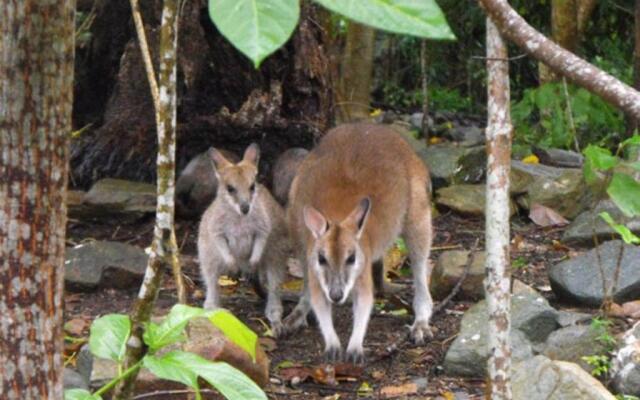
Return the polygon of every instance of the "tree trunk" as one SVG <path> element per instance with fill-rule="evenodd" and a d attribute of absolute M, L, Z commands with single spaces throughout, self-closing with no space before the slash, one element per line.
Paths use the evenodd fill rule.
<path fill-rule="evenodd" d="M 178 122 L 176 160 L 178 172 L 196 155 L 215 145 L 240 154 L 250 142 L 257 142 L 261 149 L 261 180 L 268 176 L 274 158 L 289 147 L 309 147 L 333 122 L 333 94 L 320 26 L 316 22 L 316 6 L 303 2 L 300 23 L 291 40 L 280 50 L 268 58 L 258 70 L 220 34 L 209 19 L 206 0 L 190 0 L 185 2 L 180 17 L 180 30 L 178 62 Z M 99 4 L 96 20 L 91 29 L 91 41 L 77 77 L 79 82 L 77 104 L 95 104 L 85 113 L 74 113 L 76 126 L 81 127 L 90 122 L 93 126 L 71 143 L 71 159 L 72 177 L 77 187 L 87 188 L 96 180 L 107 176 L 150 182 L 155 181 L 157 146 L 153 105 L 140 52 L 137 44 L 128 0 L 96 0 Z M 140 4 L 154 64 L 157 70 L 161 0 L 147 0 Z M 96 64 L 105 71 L 98 77 L 91 71 Z M 97 103 L 95 96 L 103 100 Z"/>
<path fill-rule="evenodd" d="M 528 54 L 538 60 L 546 63 L 553 71 L 566 77 L 575 83 L 598 95 L 615 106 L 635 117 L 640 119 L 640 93 L 612 76 L 592 65 L 556 44 L 530 26 L 509 4 L 506 0 L 479 0 L 481 4 L 504 36 L 520 47 Z"/>
<path fill-rule="evenodd" d="M 579 41 L 578 28 L 578 4 L 579 0 L 551 0 L 551 29 L 554 42 L 571 52 L 576 53 Z M 542 84 L 558 80 L 560 78 L 548 69 L 544 63 L 539 63 L 539 78 L 540 84 Z"/>
<path fill-rule="evenodd" d="M 577 18 L 577 28 L 579 37 L 578 41 L 583 39 L 586 28 L 595 8 L 597 5 L 597 0 L 577 0 L 578 5 Z"/>
<path fill-rule="evenodd" d="M 63 279 L 66 212 L 66 190 L 68 171 L 68 140 L 71 129 L 71 113 L 73 90 L 74 35 L 74 0 L 54 1 L 3 1 L 0 5 L 0 71 L 2 85 L 0 92 L 0 241 L 0 389 L 2 399 L 63 399 L 62 375 L 63 369 L 62 347 Z"/>
<path fill-rule="evenodd" d="M 427 41 L 423 39 L 421 42 L 420 53 L 421 78 L 423 99 L 423 117 L 421 123 L 421 129 L 423 138 L 428 146 L 429 143 L 429 133 L 428 118 L 429 107 L 428 84 L 428 68 Z"/>
<path fill-rule="evenodd" d="M 143 357 L 146 350 L 141 343 L 145 325 L 149 322 L 162 280 L 164 269 L 172 269 L 178 290 L 178 302 L 186 303 L 186 295 L 182 279 L 174 228 L 175 151 L 177 118 L 177 83 L 178 14 L 181 2 L 177 0 L 164 0 L 160 38 L 160 54 L 159 82 L 157 82 L 145 42 L 146 35 L 143 28 L 138 30 L 143 57 L 146 61 L 148 79 L 156 111 L 156 120 L 158 136 L 157 177 L 157 204 L 153 243 L 144 279 L 131 315 L 132 327 L 132 336 L 128 342 L 124 368 L 129 368 L 136 364 Z M 126 399 L 131 397 L 137 375 L 137 370 L 120 385 L 118 397 Z M 138 1 L 132 0 L 132 9 L 135 16 Z M 134 18 L 139 20 L 139 14 Z M 137 24 L 142 27 L 141 21 Z"/>
<path fill-rule="evenodd" d="M 509 179 L 511 152 L 511 138 L 512 128 L 510 114 L 510 95 L 507 48 L 493 22 L 487 17 L 487 31 L 486 36 L 487 48 L 488 92 L 488 124 L 486 130 L 488 155 L 486 205 L 486 272 L 485 289 L 489 315 L 488 343 L 490 354 L 488 362 L 488 375 L 492 400 L 508 400 L 512 398 L 510 383 L 511 353 L 509 336 L 510 330 L 510 289 L 509 216 L 510 212 Z"/>
<path fill-rule="evenodd" d="M 640 0 L 635 0 L 635 6 L 634 40 L 633 73 L 633 87 L 640 92 Z M 640 123 L 640 118 L 627 115 L 627 136 L 633 135 L 634 131 L 639 129 Z"/>
<path fill-rule="evenodd" d="M 373 66 L 373 59 L 375 32 L 373 28 L 354 22 L 350 21 L 348 26 L 339 82 L 338 107 L 338 117 L 341 122 L 348 122 L 369 117 L 370 108 L 371 89 Z"/>

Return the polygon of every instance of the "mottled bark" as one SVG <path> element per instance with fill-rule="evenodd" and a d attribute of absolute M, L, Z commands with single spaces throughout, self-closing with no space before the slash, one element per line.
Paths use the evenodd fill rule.
<path fill-rule="evenodd" d="M 66 213 L 66 191 L 68 171 L 68 140 L 71 129 L 71 113 L 73 90 L 74 32 L 74 1 L 6 0 L 0 4 L 0 159 L 0 399 L 63 399 L 62 379 L 63 365 L 62 352 L 63 272 Z"/>
<path fill-rule="evenodd" d="M 352 121 L 368 117 L 370 109 L 371 87 L 373 67 L 373 59 L 375 32 L 373 28 L 354 22 L 349 22 L 346 37 L 346 41 L 342 59 L 338 92 L 338 117 L 341 122 Z"/>
<path fill-rule="evenodd" d="M 532 27 L 512 8 L 506 0 L 478 0 L 504 36 L 520 47 L 529 55 L 547 64 L 553 71 L 566 77 L 575 83 L 598 95 L 615 106 L 640 119 L 640 93 L 612 76 L 590 64 L 547 38 Z"/>
<path fill-rule="evenodd" d="M 512 398 L 510 383 L 511 353 L 509 336 L 510 328 L 510 291 L 509 218 L 509 177 L 511 153 L 511 139 L 512 127 L 510 115 L 510 95 L 507 48 L 493 22 L 488 17 L 486 39 L 487 47 L 488 93 L 488 123 L 486 131 L 488 152 L 486 206 L 486 274 L 485 287 L 489 316 L 488 342 L 490 354 L 488 362 L 488 374 L 492 400 L 506 400 Z"/>
<path fill-rule="evenodd" d="M 577 0 L 578 5 L 577 16 L 577 25 L 579 40 L 583 38 L 586 28 L 595 8 L 597 5 L 597 0 Z"/>
<path fill-rule="evenodd" d="M 156 221 L 151 252 L 144 279 L 131 315 L 132 325 L 132 334 L 127 345 L 127 352 L 125 358 L 125 368 L 131 367 L 143 357 L 146 350 L 142 344 L 142 337 L 145 325 L 149 322 L 165 269 L 172 268 L 178 292 L 178 302 L 186 303 L 186 295 L 179 262 L 174 226 L 175 158 L 177 115 L 177 49 L 179 0 L 164 0 L 161 25 L 160 44 L 159 82 L 155 85 L 156 80 L 151 67 L 147 69 L 149 82 L 153 92 L 153 86 L 158 87 L 157 108 L 156 117 L 158 138 L 157 175 L 157 198 Z M 135 371 L 117 389 L 118 398 L 126 399 L 131 397 L 137 375 Z M 132 0 L 132 9 L 135 15 L 137 8 L 137 0 Z M 145 36 L 144 30 L 138 30 L 141 39 Z M 151 60 L 148 54 L 142 57 Z M 145 46 L 141 46 L 143 53 Z"/>

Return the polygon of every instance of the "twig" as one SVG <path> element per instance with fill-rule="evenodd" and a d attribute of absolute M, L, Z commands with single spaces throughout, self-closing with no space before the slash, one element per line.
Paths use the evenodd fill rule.
<path fill-rule="evenodd" d="M 179 389 L 177 390 L 161 390 L 137 395 L 132 398 L 134 400 L 145 399 L 153 397 L 162 396 L 166 396 L 184 394 L 194 394 L 195 391 L 188 389 Z M 200 393 L 218 393 L 211 389 L 200 389 Z"/>
<path fill-rule="evenodd" d="M 497 58 L 481 56 L 471 56 L 470 58 L 475 60 L 492 61 L 513 61 L 518 60 L 524 58 L 528 56 L 527 54 L 521 54 L 516 56 L 505 58 Z"/>
<path fill-rule="evenodd" d="M 152 60 L 140 11 L 138 0 L 130 0 L 132 10 L 132 14 L 138 38 L 138 41 L 150 88 L 152 99 L 157 116 L 160 111 L 159 98 L 159 90 L 156 76 Z"/>
<path fill-rule="evenodd" d="M 574 141 L 575 148 L 576 152 L 580 153 L 580 147 L 577 136 L 577 132 L 573 115 L 572 107 L 571 106 L 571 102 L 568 90 L 568 87 L 565 76 L 562 79 L 563 89 L 567 106 L 567 110 L 569 122 L 570 127 Z"/>
<path fill-rule="evenodd" d="M 432 316 L 436 314 L 443 310 L 450 301 L 457 295 L 461 288 L 462 284 L 466 278 L 468 274 L 474 259 L 474 256 L 479 244 L 479 239 L 476 239 L 476 241 L 470 252 L 469 256 L 464 267 L 463 273 L 458 281 L 447 297 L 446 297 L 434 308 Z"/>

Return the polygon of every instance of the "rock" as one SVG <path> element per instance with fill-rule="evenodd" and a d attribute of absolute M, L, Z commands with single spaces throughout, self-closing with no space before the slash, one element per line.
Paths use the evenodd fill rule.
<path fill-rule="evenodd" d="M 226 362 L 244 373 L 260 386 L 264 387 L 269 381 L 269 368 L 270 360 L 259 343 L 256 344 L 256 360 L 255 364 L 247 353 L 227 339 L 222 332 L 215 327 L 205 318 L 198 318 L 190 321 L 187 327 L 188 339 L 184 342 L 168 346 L 162 350 L 160 354 L 175 350 L 181 350 L 193 352 L 209 360 Z M 136 386 L 139 392 L 148 392 L 158 390 L 167 390 L 184 387 L 181 384 L 157 378 L 146 369 L 141 369 Z M 92 384 L 101 385 L 117 376 L 117 364 L 111 360 L 95 359 L 91 379 Z"/>
<path fill-rule="evenodd" d="M 89 386 L 87 381 L 85 381 L 84 377 L 76 371 L 68 367 L 65 367 L 63 373 L 63 382 L 64 390 L 75 389 L 80 389 L 89 390 Z"/>
<path fill-rule="evenodd" d="M 619 240 L 604 243 L 598 247 L 580 255 L 552 266 L 549 271 L 549 277 L 552 289 L 556 294 L 564 299 L 591 306 L 600 306 L 604 296 L 599 261 L 604 272 L 607 282 L 612 282 L 622 245 L 625 248 L 621 259 L 620 272 L 616 291 L 613 295 L 615 302 L 620 303 L 637 299 L 640 295 L 640 273 L 638 273 L 638 260 L 640 260 L 640 247 L 625 244 Z"/>
<path fill-rule="evenodd" d="M 88 344 L 84 344 L 81 348 L 78 354 L 76 362 L 76 368 L 78 372 L 84 379 L 87 383 L 91 381 L 92 368 L 94 359 Z"/>
<path fill-rule="evenodd" d="M 534 154 L 536 155 L 542 164 L 558 167 L 573 168 L 582 168 L 584 157 L 577 152 L 559 149 L 545 149 L 534 146 L 532 149 Z"/>
<path fill-rule="evenodd" d="M 421 131 L 422 129 L 422 123 L 424 114 L 421 112 L 417 112 L 412 114 L 409 118 L 409 122 L 411 126 L 411 128 Z M 431 131 L 432 129 L 433 131 L 434 123 L 433 119 L 429 116 L 427 116 L 427 125 Z"/>
<path fill-rule="evenodd" d="M 486 169 L 487 161 L 486 152 L 473 151 L 469 151 L 459 159 L 457 172 L 453 175 L 452 183 L 456 184 L 465 183 L 481 183 L 485 181 L 486 177 Z"/>
<path fill-rule="evenodd" d="M 435 299 L 440 300 L 446 297 L 452 290 L 462 276 L 469 258 L 470 252 L 461 250 L 444 251 L 439 256 L 431 277 L 430 290 Z M 483 282 L 485 274 L 485 256 L 484 252 L 475 252 L 467 275 L 458 293 L 457 298 L 467 300 L 481 300 L 484 296 L 484 289 Z"/>
<path fill-rule="evenodd" d="M 176 211 L 181 217 L 192 218 L 199 217 L 213 201 L 217 192 L 218 181 L 211 161 L 207 151 L 199 154 L 191 160 L 181 172 L 176 182 L 175 192 L 176 206 Z M 220 148 L 220 152 L 231 162 L 237 162 L 241 159 L 234 153 Z"/>
<path fill-rule="evenodd" d="M 510 183 L 510 190 L 512 194 L 519 194 L 526 193 L 530 184 L 539 178 L 556 179 L 562 175 L 564 169 L 537 164 L 531 164 L 516 160 L 511 160 Z"/>
<path fill-rule="evenodd" d="M 290 148 L 281 154 L 277 159 L 274 165 L 272 179 L 273 194 L 275 198 L 282 206 L 286 205 L 291 184 L 297 172 L 298 168 L 309 152 L 309 151 L 303 148 Z"/>
<path fill-rule="evenodd" d="M 530 209 L 533 204 L 539 204 L 550 208 L 557 212 L 564 217 L 569 219 L 573 219 L 581 212 L 590 206 L 594 201 L 594 197 L 593 193 L 587 186 L 584 180 L 583 171 L 576 169 L 565 169 L 559 177 L 555 179 L 543 178 L 536 178 L 527 188 L 527 195 L 519 198 L 519 204 L 526 209 Z"/>
<path fill-rule="evenodd" d="M 580 365 L 585 371 L 590 372 L 592 369 L 581 357 L 607 353 L 606 347 L 597 340 L 600 335 L 600 333 L 589 325 L 573 325 L 552 332 L 547 339 L 542 354 L 552 360 L 568 361 Z"/>
<path fill-rule="evenodd" d="M 447 373 L 465 376 L 484 376 L 489 353 L 487 342 L 487 328 L 488 314 L 486 302 L 483 300 L 470 308 L 462 318 L 460 333 L 448 350 L 443 365 Z M 512 341 L 513 359 L 517 361 L 532 357 L 533 353 L 532 346 L 545 341 L 551 332 L 557 328 L 557 312 L 540 295 L 525 294 L 511 296 L 511 311 L 512 329 L 510 335 Z"/>
<path fill-rule="evenodd" d="M 423 151 L 427 150 L 427 145 L 426 140 L 419 137 L 418 133 L 414 130 L 409 130 L 407 126 L 404 124 L 396 122 L 397 123 L 392 124 L 389 126 L 403 138 L 411 147 L 418 154 Z"/>
<path fill-rule="evenodd" d="M 484 129 L 474 125 L 468 126 L 462 126 L 456 125 L 454 128 L 447 132 L 447 136 L 451 138 L 452 140 L 463 143 L 468 146 L 474 146 L 483 144 L 485 141 L 485 136 Z"/>
<path fill-rule="evenodd" d="M 558 313 L 558 324 L 562 327 L 566 327 L 589 321 L 593 318 L 592 315 L 585 313 L 575 312 L 563 310 L 559 310 Z"/>
<path fill-rule="evenodd" d="M 437 189 L 455 182 L 456 176 L 463 177 L 466 175 L 461 164 L 465 156 L 470 157 L 466 163 L 464 168 L 470 168 L 470 160 L 473 159 L 479 163 L 473 167 L 482 168 L 486 165 L 486 154 L 484 146 L 465 147 L 456 145 L 451 143 L 444 143 L 429 146 L 417 153 L 425 163 L 429 169 L 432 180 L 433 187 Z M 477 176 L 477 173 L 469 173 L 468 176 Z M 476 154 L 476 157 L 471 157 L 471 154 Z"/>
<path fill-rule="evenodd" d="M 145 215 L 156 211 L 156 203 L 157 193 L 155 185 L 118 179 L 105 178 L 96 182 L 89 191 L 84 196 L 84 200 L 81 205 L 74 210 L 74 214 L 79 218 L 94 219 L 108 219 L 116 217 L 120 219 L 129 220 L 135 220 Z"/>
<path fill-rule="evenodd" d="M 571 244 L 592 245 L 594 242 L 594 233 L 599 242 L 617 237 L 617 233 L 598 215 L 602 212 L 608 212 L 617 223 L 623 224 L 637 234 L 640 234 L 640 217 L 631 218 L 625 216 L 611 200 L 602 200 L 594 209 L 585 211 L 576 217 L 574 221 L 568 226 L 564 233 L 562 239 L 564 243 Z"/>
<path fill-rule="evenodd" d="M 613 386 L 617 392 L 635 396 L 640 396 L 640 320 L 628 331 L 623 336 L 621 347 L 617 350 L 612 362 L 612 366 Z"/>
<path fill-rule="evenodd" d="M 515 294 L 522 295 L 530 295 L 539 296 L 539 294 L 535 289 L 528 285 L 518 279 L 513 278 L 512 287 L 511 293 L 515 295 Z"/>
<path fill-rule="evenodd" d="M 537 356 L 526 361 L 514 364 L 512 371 L 512 387 L 514 399 L 539 400 L 615 400 L 614 396 L 597 380 L 577 365 L 572 363 L 561 361 L 553 361 L 543 356 Z"/>
<path fill-rule="evenodd" d="M 90 290 L 99 287 L 128 288 L 137 286 L 141 283 L 146 267 L 148 257 L 144 251 L 137 247 L 117 242 L 96 241 L 85 244 L 81 244 L 66 250 L 65 259 L 65 288 L 69 290 Z"/>
<path fill-rule="evenodd" d="M 484 215 L 485 211 L 485 185 L 477 184 L 460 184 L 441 188 L 436 191 L 436 204 L 447 207 L 458 213 L 479 216 Z M 510 201 L 510 214 L 513 215 L 516 211 L 514 204 Z"/>

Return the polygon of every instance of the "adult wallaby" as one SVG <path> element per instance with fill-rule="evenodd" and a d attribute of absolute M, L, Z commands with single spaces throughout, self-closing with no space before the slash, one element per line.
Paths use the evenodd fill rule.
<path fill-rule="evenodd" d="M 266 188 L 256 182 L 259 153 L 258 146 L 252 143 L 246 150 L 242 160 L 238 163 L 229 162 L 220 151 L 212 148 L 208 151 L 219 183 L 216 198 L 205 212 L 200 223 L 198 241 L 198 253 L 202 276 L 207 288 L 204 307 L 208 309 L 219 307 L 218 290 L 218 278 L 222 272 L 234 274 L 241 272 L 258 283 L 257 287 L 267 286 L 267 301 L 265 313 L 275 336 L 281 333 L 282 306 L 280 296 L 280 285 L 283 280 L 288 252 L 290 248 L 283 210 Z"/>
<path fill-rule="evenodd" d="M 346 124 L 330 130 L 304 160 L 293 182 L 289 197 L 288 219 L 290 235 L 294 241 L 300 261 L 306 266 L 304 292 L 297 306 L 285 320 L 285 329 L 291 331 L 306 324 L 306 317 L 310 307 L 314 310 L 325 342 L 325 354 L 331 361 L 342 357 L 341 343 L 334 329 L 331 310 L 332 304 L 343 304 L 353 291 L 353 330 L 347 348 L 347 361 L 362 362 L 364 358 L 363 343 L 374 300 L 372 263 L 378 261 L 399 235 L 403 236 L 409 250 L 414 279 L 415 296 L 413 304 L 415 320 L 409 331 L 416 343 L 421 343 L 431 335 L 429 324 L 433 303 L 428 287 L 431 271 L 429 261 L 432 233 L 428 170 L 410 147 L 396 132 L 384 126 L 371 124 Z"/>

